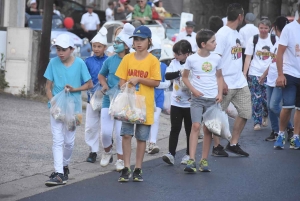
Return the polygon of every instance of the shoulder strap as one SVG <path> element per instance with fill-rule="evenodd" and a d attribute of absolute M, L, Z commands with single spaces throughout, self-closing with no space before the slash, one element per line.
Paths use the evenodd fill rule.
<path fill-rule="evenodd" d="M 271 41 L 273 45 L 276 43 L 276 36 L 273 34 L 271 34 Z"/>
<path fill-rule="evenodd" d="M 252 59 L 254 57 L 256 45 L 257 44 L 259 35 L 257 33 L 255 36 L 254 34 L 253 41 L 254 46 L 253 48 L 253 52 Z"/>

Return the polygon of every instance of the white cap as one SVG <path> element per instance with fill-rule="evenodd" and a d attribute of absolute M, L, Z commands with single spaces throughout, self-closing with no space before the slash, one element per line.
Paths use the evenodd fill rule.
<path fill-rule="evenodd" d="M 68 34 L 60 34 L 60 36 L 59 34 L 55 40 L 55 44 L 53 45 L 58 46 L 59 46 L 63 48 L 73 47 L 73 48 L 75 47 L 74 42 Z"/>
<path fill-rule="evenodd" d="M 156 49 L 162 49 L 162 45 L 161 40 L 157 35 L 153 34 L 152 35 L 152 39 L 151 37 L 153 46 L 150 48 L 149 48 L 148 52 L 150 52 Z"/>
<path fill-rule="evenodd" d="M 135 29 L 134 26 L 129 23 L 125 23 L 122 30 L 117 36 L 118 37 L 130 48 L 132 47 L 133 43 L 133 38 L 128 38 L 132 36 Z"/>
<path fill-rule="evenodd" d="M 161 0 L 154 0 L 153 3 L 159 2 Z"/>
<path fill-rule="evenodd" d="M 30 3 L 30 4 L 37 3 L 36 0 L 31 0 Z"/>
<path fill-rule="evenodd" d="M 108 32 L 106 28 L 104 27 L 102 27 L 96 35 L 90 42 L 93 43 L 98 42 L 104 45 L 107 45 L 107 36 L 106 36 Z"/>

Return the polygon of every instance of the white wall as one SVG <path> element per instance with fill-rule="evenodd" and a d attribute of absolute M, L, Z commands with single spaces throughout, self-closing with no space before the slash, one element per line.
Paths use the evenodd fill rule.
<path fill-rule="evenodd" d="M 0 29 L 0 60 L 1 58 L 1 54 L 3 53 L 5 57 L 4 58 L 5 61 L 6 57 L 5 59 L 6 55 L 6 31 L 1 31 Z M 2 63 L 0 66 L 0 67 L 3 66 L 5 70 L 5 63 Z"/>

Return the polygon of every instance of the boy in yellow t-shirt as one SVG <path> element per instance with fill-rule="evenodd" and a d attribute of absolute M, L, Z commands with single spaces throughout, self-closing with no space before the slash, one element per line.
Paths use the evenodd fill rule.
<path fill-rule="evenodd" d="M 161 77 L 160 70 L 160 64 L 157 58 L 155 57 L 147 51 L 152 45 L 151 38 L 152 34 L 149 28 L 145 26 L 138 26 L 133 33 L 133 45 L 136 51 L 137 52 L 129 54 L 124 57 L 117 70 L 115 75 L 120 78 L 119 87 L 128 82 L 136 86 L 137 91 L 136 94 L 145 96 L 146 106 L 146 120 L 145 124 L 137 124 L 134 132 L 134 124 L 122 122 L 121 134 L 124 160 L 124 168 L 118 181 L 123 182 L 127 182 L 131 176 L 130 164 L 131 146 L 131 140 L 133 135 L 135 135 L 137 142 L 136 165 L 133 174 L 133 181 L 143 181 L 141 169 L 146 146 L 146 141 L 148 140 L 150 132 L 150 125 L 154 123 L 154 88 L 160 84 Z"/>

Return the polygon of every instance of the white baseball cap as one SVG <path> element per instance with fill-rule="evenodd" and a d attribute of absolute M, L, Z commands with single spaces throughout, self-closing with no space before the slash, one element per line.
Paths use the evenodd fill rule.
<path fill-rule="evenodd" d="M 67 48 L 70 47 L 74 48 L 75 47 L 74 42 L 68 34 L 60 34 L 60 36 L 59 34 L 55 40 L 55 44 L 53 45 L 58 46 L 59 46 L 63 48 Z"/>
<path fill-rule="evenodd" d="M 108 32 L 106 28 L 104 27 L 102 27 L 96 35 L 91 41 L 91 43 L 99 42 L 100 43 L 104 45 L 107 45 L 107 36 L 106 36 Z"/>

